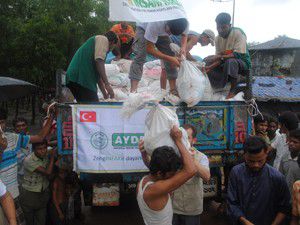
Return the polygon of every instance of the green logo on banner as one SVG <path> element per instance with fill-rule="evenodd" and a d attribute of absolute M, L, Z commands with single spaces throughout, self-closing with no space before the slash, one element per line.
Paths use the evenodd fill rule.
<path fill-rule="evenodd" d="M 145 135 L 141 133 L 116 133 L 112 135 L 112 146 L 117 147 L 134 147 L 138 146 L 139 140 Z"/>

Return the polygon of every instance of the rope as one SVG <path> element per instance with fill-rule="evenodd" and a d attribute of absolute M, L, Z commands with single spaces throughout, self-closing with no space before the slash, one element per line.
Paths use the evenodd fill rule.
<path fill-rule="evenodd" d="M 263 119 L 263 116 L 259 109 L 257 104 L 255 100 L 255 98 L 254 100 L 253 98 L 249 100 L 245 100 L 246 104 L 248 105 L 248 109 L 247 110 L 249 114 L 253 117 L 260 115 Z"/>

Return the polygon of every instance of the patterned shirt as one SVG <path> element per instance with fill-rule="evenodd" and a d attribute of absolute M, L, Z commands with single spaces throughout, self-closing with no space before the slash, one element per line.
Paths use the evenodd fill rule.
<path fill-rule="evenodd" d="M 44 175 L 40 173 L 35 171 L 38 167 L 42 167 L 46 169 L 49 164 L 49 161 L 46 156 L 45 158 L 41 159 L 36 156 L 34 152 L 27 156 L 24 160 L 24 175 L 22 187 L 28 191 L 35 192 L 41 192 L 45 190 L 49 187 L 49 183 L 48 178 Z"/>
<path fill-rule="evenodd" d="M 293 186 L 292 203 L 293 203 L 292 206 L 292 215 L 298 217 L 300 217 L 300 180 L 298 181 L 296 181 Z"/>
<path fill-rule="evenodd" d="M 29 144 L 30 136 L 26 135 L 22 135 L 14 133 L 5 133 L 6 138 L 8 143 L 7 148 L 3 151 L 2 160 L 0 163 L 0 178 L 14 199 L 18 197 L 19 193 L 17 175 L 18 170 L 17 165 L 17 155 L 21 148 L 27 148 L 28 144 Z"/>

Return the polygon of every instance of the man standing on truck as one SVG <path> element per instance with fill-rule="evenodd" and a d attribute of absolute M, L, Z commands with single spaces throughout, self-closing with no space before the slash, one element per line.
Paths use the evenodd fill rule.
<path fill-rule="evenodd" d="M 210 177 L 209 161 L 206 155 L 197 150 L 197 149 L 193 147 L 190 149 L 197 171 L 196 175 L 184 184 L 174 191 L 173 196 L 173 225 L 200 225 L 200 215 L 203 211 L 203 181 L 209 181 Z M 187 132 L 189 141 L 192 146 L 197 142 L 197 131 L 195 127 L 186 123 L 183 127 Z"/>
<path fill-rule="evenodd" d="M 266 163 L 268 154 L 268 146 L 262 138 L 257 136 L 252 136 L 247 139 L 244 145 L 244 156 L 245 162 L 238 165 L 233 168 L 230 174 L 228 188 L 227 196 L 228 214 L 233 224 L 241 224 L 248 225 L 257 224 L 261 225 L 282 224 L 285 218 L 290 212 L 290 195 L 288 186 L 283 175 L 277 170 Z"/>
<path fill-rule="evenodd" d="M 67 86 L 71 91 L 77 102 L 97 102 L 99 101 L 97 93 L 97 84 L 105 99 L 110 98 L 114 98 L 114 94 L 113 90 L 108 81 L 105 70 L 105 62 L 106 54 L 111 50 L 118 44 L 119 40 L 117 36 L 114 32 L 110 31 L 102 35 L 97 35 L 90 38 L 79 48 L 73 57 L 71 62 L 67 70 L 66 80 Z"/>
<path fill-rule="evenodd" d="M 175 152 L 173 148 L 167 146 L 163 146 L 155 149 L 152 155 L 149 166 L 150 174 L 142 178 L 138 185 L 137 192 L 137 199 L 140 210 L 146 225 L 172 225 L 173 211 L 170 194 L 195 175 L 196 171 L 196 167 L 191 155 L 182 143 L 182 133 L 176 125 L 170 130 L 170 135 L 174 141 L 179 150 L 182 160 L 180 158 Z M 182 161 L 183 167 L 180 171 L 179 169 Z"/>
<path fill-rule="evenodd" d="M 177 69 L 180 65 L 179 58 L 175 57 L 175 53 L 170 49 L 170 45 L 171 41 L 169 35 L 182 35 L 181 44 L 181 49 L 180 54 L 185 56 L 186 51 L 187 37 L 189 26 L 188 22 L 186 18 L 181 18 L 172 20 L 147 23 L 137 23 L 135 39 L 133 49 L 136 55 L 130 68 L 129 77 L 131 81 L 131 92 L 133 93 L 137 91 L 139 80 L 140 82 L 143 72 L 143 66 L 146 60 L 147 53 L 153 55 L 153 56 L 162 60 L 166 71 L 169 82 L 170 88 L 170 94 L 178 98 L 178 93 L 176 87 Z"/>
<path fill-rule="evenodd" d="M 245 71 L 251 69 L 251 61 L 249 52 L 247 46 L 247 38 L 245 34 L 242 29 L 231 26 L 231 16 L 227 13 L 221 13 L 216 17 L 217 29 L 219 34 L 216 38 L 215 42 L 216 48 L 216 54 L 211 56 L 206 57 L 204 60 L 207 64 L 206 70 L 208 74 L 209 79 L 213 88 L 219 89 L 220 88 L 224 88 L 228 81 L 230 81 L 231 85 L 230 91 L 226 99 L 234 97 L 234 92 L 237 85 L 239 75 L 243 75 Z"/>

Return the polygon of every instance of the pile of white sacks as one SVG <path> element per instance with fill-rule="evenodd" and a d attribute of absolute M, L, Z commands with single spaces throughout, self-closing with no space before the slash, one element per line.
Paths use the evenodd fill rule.
<path fill-rule="evenodd" d="M 194 63 L 186 61 L 187 62 L 182 62 L 182 65 L 179 71 L 177 82 L 177 88 L 182 102 L 186 102 L 190 106 L 194 106 L 200 101 L 224 101 L 229 90 L 230 84 L 221 90 L 213 90 L 208 79 L 206 74 L 204 74 L 199 70 L 200 64 L 191 65 Z M 122 59 L 118 61 L 114 61 L 110 64 L 105 64 L 106 73 L 110 84 L 111 84 L 115 94 L 115 99 L 110 99 L 105 101 L 123 101 L 127 100 L 130 92 L 130 81 L 128 77 L 130 66 L 132 62 L 131 60 Z M 156 97 L 159 101 L 166 97 L 166 93 L 162 92 L 160 87 L 161 65 L 160 60 L 154 60 L 156 61 L 151 61 L 144 64 L 143 75 L 138 87 L 137 93 L 148 93 Z M 233 98 L 228 100 L 243 101 L 243 93 L 240 93 Z M 104 101 L 103 96 L 100 90 L 98 90 L 99 99 Z M 185 75 L 190 73 L 190 77 Z M 167 92 L 169 91 L 169 87 L 167 87 Z M 168 101 L 168 98 L 164 99 Z"/>

